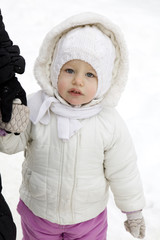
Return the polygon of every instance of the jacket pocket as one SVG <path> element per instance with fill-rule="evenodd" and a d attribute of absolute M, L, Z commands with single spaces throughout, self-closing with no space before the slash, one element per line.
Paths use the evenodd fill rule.
<path fill-rule="evenodd" d="M 75 195 L 76 200 L 76 204 L 77 210 L 82 210 L 86 209 L 91 206 L 103 204 L 105 203 L 108 197 L 108 185 L 105 180 L 104 182 L 102 181 L 101 183 L 97 184 L 94 185 L 93 182 L 86 184 L 81 185 L 77 188 L 76 197 Z"/>
<path fill-rule="evenodd" d="M 38 173 L 32 171 L 30 174 L 30 176 L 28 180 L 28 188 L 29 192 L 33 198 L 35 198 L 41 200 L 45 200 L 46 198 L 46 181 L 45 177 Z"/>

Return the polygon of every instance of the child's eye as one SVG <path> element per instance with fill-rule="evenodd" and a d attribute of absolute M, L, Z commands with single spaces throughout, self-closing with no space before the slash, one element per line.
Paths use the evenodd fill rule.
<path fill-rule="evenodd" d="M 65 71 L 70 74 L 74 73 L 74 70 L 72 69 L 66 69 Z"/>
<path fill-rule="evenodd" d="M 89 72 L 85 74 L 87 75 L 86 76 L 91 78 L 95 77 L 93 76 L 95 75 Z"/>

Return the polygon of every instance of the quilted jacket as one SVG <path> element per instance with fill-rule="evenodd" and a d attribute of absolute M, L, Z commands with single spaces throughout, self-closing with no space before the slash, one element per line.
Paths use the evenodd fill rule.
<path fill-rule="evenodd" d="M 43 91 L 52 97 L 53 91 L 50 79 L 49 69 L 53 53 L 54 46 L 63 33 L 75 27 L 87 24 L 94 24 L 110 37 L 116 49 L 116 58 L 112 81 L 112 85 L 102 102 L 103 110 L 98 114 L 91 118 L 80 120 L 83 127 L 74 135 L 68 141 L 64 141 L 58 138 L 56 123 L 57 119 L 54 113 L 50 112 L 50 122 L 47 126 L 40 123 L 35 125 L 30 121 L 27 130 L 18 136 L 12 134 L 0 138 L 0 150 L 8 154 L 13 154 L 20 151 L 24 151 L 25 158 L 23 163 L 22 176 L 22 183 L 20 189 L 20 197 L 31 210 L 36 215 L 55 223 L 66 225 L 67 224 L 73 224 L 88 220 L 95 217 L 104 210 L 107 204 L 109 188 L 110 187 L 113 193 L 116 205 L 122 211 L 128 212 L 142 209 L 144 206 L 144 198 L 142 184 L 136 162 L 137 158 L 131 137 L 125 124 L 115 108 L 127 81 L 128 61 L 126 46 L 121 32 L 118 27 L 102 16 L 92 13 L 82 13 L 66 20 L 52 29 L 46 36 L 43 42 L 37 59 L 35 65 L 35 76 Z"/>

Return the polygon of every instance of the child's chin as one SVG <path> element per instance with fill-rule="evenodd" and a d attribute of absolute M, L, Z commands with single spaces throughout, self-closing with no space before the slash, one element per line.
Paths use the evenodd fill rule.
<path fill-rule="evenodd" d="M 79 101 L 74 102 L 76 101 L 69 101 L 68 103 L 73 106 L 78 106 L 84 104 Z"/>

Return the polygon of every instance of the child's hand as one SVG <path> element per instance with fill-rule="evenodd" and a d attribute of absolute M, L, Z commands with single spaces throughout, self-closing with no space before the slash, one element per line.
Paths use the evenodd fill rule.
<path fill-rule="evenodd" d="M 131 235 L 132 235 L 136 238 L 137 238 L 141 239 L 145 237 L 145 224 L 144 219 L 142 215 L 141 211 L 137 211 L 137 212 L 127 214 L 127 219 L 124 223 L 126 230 L 127 231 L 131 233 Z"/>
<path fill-rule="evenodd" d="M 12 113 L 10 121 L 6 123 L 2 121 L 2 115 L 0 111 L 0 128 L 5 130 L 8 133 L 14 133 L 16 135 L 21 134 L 19 133 L 24 132 L 27 127 L 29 120 L 29 108 L 21 103 L 20 99 L 15 99 L 13 102 Z M 5 136 L 5 135 L 6 134 L 2 135 Z"/>

